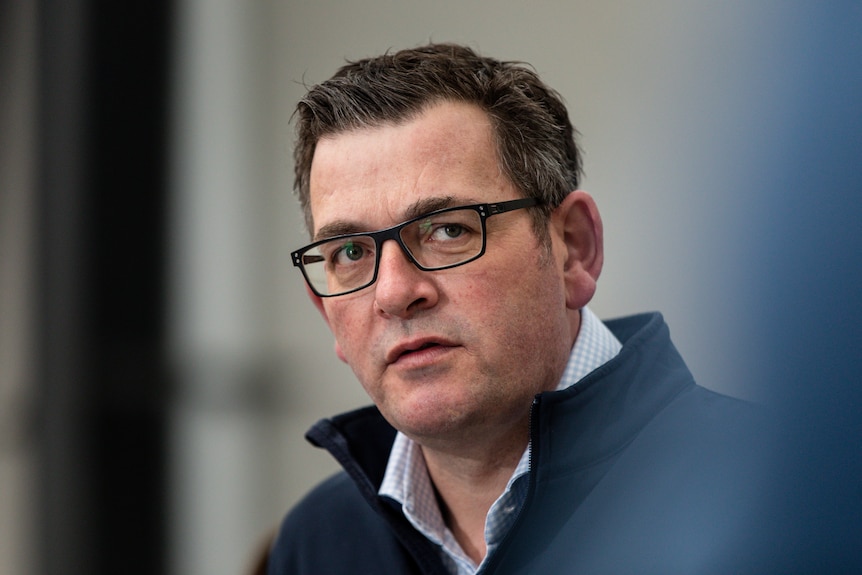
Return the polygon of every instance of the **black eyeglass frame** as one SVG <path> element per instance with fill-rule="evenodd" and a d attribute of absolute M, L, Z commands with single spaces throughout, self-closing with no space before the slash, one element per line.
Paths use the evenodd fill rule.
<path fill-rule="evenodd" d="M 535 206 L 541 204 L 536 198 L 527 197 L 514 200 L 492 203 L 486 203 L 448 207 L 421 215 L 383 230 L 368 232 L 358 232 L 330 237 L 309 244 L 291 253 L 293 265 L 300 269 L 308 286 L 318 297 L 335 297 L 357 292 L 374 284 L 378 277 L 379 265 L 383 242 L 394 239 L 410 262 L 422 271 L 436 271 L 454 268 L 472 262 L 484 255 L 487 241 L 486 220 L 493 215 Z M 476 211 L 480 217 L 482 236 L 481 250 L 475 255 L 463 261 L 439 267 L 425 267 L 418 262 L 405 244 L 400 235 L 402 229 L 422 219 L 453 211 L 468 209 Z M 355 237 L 368 237 L 374 241 L 376 250 L 373 276 L 367 283 L 347 291 L 334 294 L 323 294 L 316 289 L 305 268 L 305 253 L 312 249 L 335 240 L 346 240 Z M 316 263 L 321 260 L 316 260 L 308 263 Z"/>

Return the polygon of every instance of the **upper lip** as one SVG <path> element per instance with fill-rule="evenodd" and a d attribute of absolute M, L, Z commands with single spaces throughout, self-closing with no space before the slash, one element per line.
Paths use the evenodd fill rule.
<path fill-rule="evenodd" d="M 401 342 L 393 347 L 386 353 L 385 360 L 387 364 L 395 363 L 403 354 L 407 353 L 435 345 L 445 346 L 449 347 L 455 344 L 443 338 L 434 336 L 424 336 L 426 337 L 415 338 Z"/>

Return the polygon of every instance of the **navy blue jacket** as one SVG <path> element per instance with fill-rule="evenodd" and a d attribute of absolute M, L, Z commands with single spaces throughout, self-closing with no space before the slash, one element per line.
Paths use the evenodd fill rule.
<path fill-rule="evenodd" d="M 624 346 L 618 356 L 564 391 L 543 393 L 533 400 L 531 424 L 531 464 L 528 495 L 516 523 L 490 560 L 484 573 L 505 574 L 606 573 L 707 573 L 756 572 L 764 567 L 764 549 L 758 544 L 764 499 L 764 478 L 768 467 L 759 408 L 699 387 L 670 340 L 668 329 L 660 314 L 643 314 L 606 323 Z M 330 450 L 345 470 L 319 485 L 287 515 L 270 552 L 269 574 L 445 574 L 438 550 L 408 523 L 396 502 L 377 495 L 395 432 L 373 406 L 319 422 L 306 435 L 313 444 Z"/>

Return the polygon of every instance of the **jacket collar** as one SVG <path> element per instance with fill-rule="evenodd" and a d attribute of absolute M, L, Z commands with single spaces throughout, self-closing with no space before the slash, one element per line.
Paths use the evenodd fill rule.
<path fill-rule="evenodd" d="M 588 467 L 605 460 L 631 442 L 644 426 L 680 393 L 695 386 L 693 377 L 670 339 L 669 329 L 660 313 L 651 313 L 613 320 L 605 323 L 623 344 L 623 348 L 615 358 L 596 369 L 573 386 L 562 391 L 539 394 L 534 402 L 531 425 L 531 466 L 539 469 L 539 479 L 565 470 L 569 472 Z M 566 441 L 553 441 L 564 437 Z"/>

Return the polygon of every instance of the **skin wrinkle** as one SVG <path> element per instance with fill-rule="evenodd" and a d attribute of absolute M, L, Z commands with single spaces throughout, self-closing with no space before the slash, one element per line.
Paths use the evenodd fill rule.
<path fill-rule="evenodd" d="M 323 226 L 318 230 L 313 239 L 315 241 L 353 233 L 370 233 L 393 227 L 371 229 L 359 222 L 347 220 L 331 222 Z M 449 196 L 437 198 L 427 198 L 416 202 L 407 208 L 401 216 L 392 219 L 400 219 L 399 224 L 434 211 L 456 205 L 456 199 Z M 467 204 L 479 202 L 469 199 L 458 201 L 459 206 L 464 200 Z"/>

